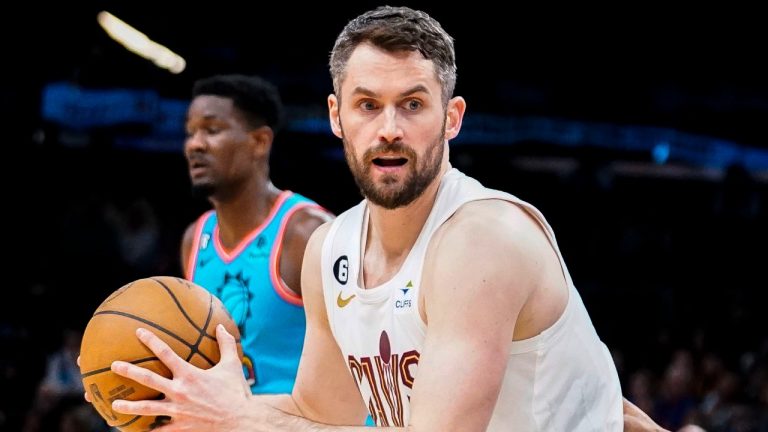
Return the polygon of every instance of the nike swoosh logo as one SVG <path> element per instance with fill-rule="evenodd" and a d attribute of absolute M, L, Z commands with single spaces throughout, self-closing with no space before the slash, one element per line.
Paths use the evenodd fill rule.
<path fill-rule="evenodd" d="M 349 297 L 345 299 L 342 298 L 341 292 L 339 292 L 339 294 L 337 298 L 337 303 L 338 307 L 343 308 L 347 306 L 350 302 L 356 295 L 354 294 Z"/>

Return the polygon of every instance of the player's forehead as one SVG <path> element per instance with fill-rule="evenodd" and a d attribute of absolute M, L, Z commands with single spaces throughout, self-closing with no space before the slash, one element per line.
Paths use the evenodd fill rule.
<path fill-rule="evenodd" d="M 384 96 L 392 94 L 397 95 L 411 92 L 416 89 L 435 97 L 440 97 L 440 87 L 434 63 L 430 60 L 425 59 L 419 51 L 401 51 L 391 52 L 366 43 L 360 45 L 354 50 L 347 63 L 343 80 L 341 86 L 343 95 L 359 93 L 371 93 Z"/>
<path fill-rule="evenodd" d="M 236 116 L 235 108 L 231 98 L 215 95 L 198 95 L 191 101 L 187 114 L 187 120 L 196 119 L 221 119 Z"/>

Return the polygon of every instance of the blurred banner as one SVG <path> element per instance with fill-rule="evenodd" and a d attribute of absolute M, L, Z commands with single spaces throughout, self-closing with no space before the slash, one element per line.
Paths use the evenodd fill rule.
<path fill-rule="evenodd" d="M 87 89 L 67 82 L 56 82 L 45 85 L 42 92 L 41 115 L 44 120 L 69 131 L 88 132 L 97 129 L 107 129 L 112 130 L 113 142 L 116 147 L 133 148 L 152 151 L 180 151 L 183 145 L 185 116 L 189 101 L 163 98 L 154 90 L 117 88 L 101 89 Z"/>
<path fill-rule="evenodd" d="M 43 88 L 41 109 L 43 119 L 67 127 L 77 129 L 112 126 L 124 124 L 151 124 L 157 119 L 159 108 L 159 96 L 155 91 L 149 90 L 119 89 L 85 89 L 71 83 L 57 82 L 48 84 Z"/>

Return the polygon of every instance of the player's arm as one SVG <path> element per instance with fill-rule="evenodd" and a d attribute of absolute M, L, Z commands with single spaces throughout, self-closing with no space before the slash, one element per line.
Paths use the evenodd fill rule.
<path fill-rule="evenodd" d="M 306 332 L 303 350 L 291 399 L 295 404 L 295 410 L 308 419 L 329 425 L 363 425 L 367 413 L 362 398 L 331 331 L 323 295 L 321 273 L 321 248 L 331 224 L 326 224 L 317 230 L 312 236 L 307 246 L 302 271 L 302 281 L 306 319 Z"/>
<path fill-rule="evenodd" d="M 536 223 L 519 207 L 494 200 L 468 204 L 458 211 L 433 237 L 422 277 L 423 311 L 428 324 L 426 337 L 412 394 L 409 431 L 486 431 L 502 385 L 518 317 L 530 294 L 549 277 L 546 272 L 553 268 L 554 253 L 545 236 Z"/>
<path fill-rule="evenodd" d="M 306 332 L 303 350 L 292 395 L 259 396 L 262 400 L 288 414 L 328 425 L 363 425 L 367 412 L 358 389 L 330 329 L 322 290 L 321 267 L 321 249 L 330 224 L 326 224 L 317 229 L 308 242 L 302 265 L 302 281 L 306 319 Z M 296 418 L 286 418 L 278 425 L 294 428 L 299 431 L 304 427 L 309 427 L 309 423 Z M 322 429 L 311 429 L 316 432 Z"/>
<path fill-rule="evenodd" d="M 306 247 L 311 236 L 316 229 L 323 224 L 333 219 L 333 215 L 325 210 L 314 205 L 298 209 L 288 220 L 282 240 L 282 245 L 279 258 L 279 272 L 285 287 L 297 295 L 302 296 L 301 282 L 302 264 Z"/>
<path fill-rule="evenodd" d="M 221 327 L 216 329 L 221 353 L 221 361 L 211 369 L 201 370 L 188 363 L 177 355 L 160 339 L 149 331 L 138 331 L 140 338 L 170 370 L 173 378 L 165 378 L 147 369 L 125 362 L 116 362 L 111 366 L 114 372 L 157 390 L 165 395 L 164 400 L 114 401 L 113 407 L 116 411 L 136 415 L 162 415 L 172 417 L 172 422 L 155 430 L 162 432 L 189 430 L 296 432 L 306 431 L 319 432 L 324 431 L 367 432 L 368 427 L 336 426 L 341 424 L 362 425 L 367 412 L 358 390 L 330 330 L 325 310 L 320 273 L 320 253 L 328 225 L 318 229 L 309 241 L 303 267 L 304 298 L 307 317 L 307 334 L 293 394 L 268 396 L 251 395 L 243 376 L 234 338 Z"/>
<path fill-rule="evenodd" d="M 181 267 L 183 276 L 186 277 L 188 273 L 188 262 L 190 257 L 195 234 L 196 233 L 197 223 L 193 221 L 186 229 L 182 237 L 180 252 Z"/>

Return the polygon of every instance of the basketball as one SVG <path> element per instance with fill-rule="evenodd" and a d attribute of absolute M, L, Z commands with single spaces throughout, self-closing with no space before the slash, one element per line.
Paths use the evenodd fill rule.
<path fill-rule="evenodd" d="M 94 407 L 110 426 L 115 427 L 124 432 L 148 431 L 166 422 L 167 418 L 130 415 L 114 412 L 111 408 L 111 402 L 117 399 L 134 400 L 159 399 L 163 396 L 158 392 L 112 372 L 109 367 L 113 361 L 120 360 L 140 365 L 170 379 L 171 373 L 154 354 L 135 335 L 136 328 L 142 327 L 154 332 L 181 357 L 196 366 L 207 370 L 221 359 L 214 330 L 220 322 L 236 338 L 241 359 L 242 353 L 239 331 L 220 300 L 201 287 L 183 279 L 160 276 L 136 280 L 120 288 L 101 303 L 86 326 L 81 343 L 80 368 L 83 385 Z"/>

